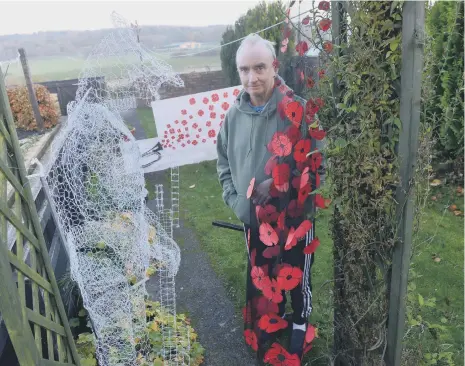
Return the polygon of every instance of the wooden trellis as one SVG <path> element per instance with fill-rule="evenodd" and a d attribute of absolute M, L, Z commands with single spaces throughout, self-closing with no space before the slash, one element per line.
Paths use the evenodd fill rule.
<path fill-rule="evenodd" d="M 47 250 L 38 215 L 27 176 L 2 76 L 3 74 L 0 68 L 0 313 L 4 321 L 20 365 L 25 366 L 80 365 L 79 359 Z M 8 231 L 12 232 L 11 227 L 15 236 L 15 244 L 12 250 L 7 249 Z M 8 207 L 8 199 L 11 195 L 15 198 L 12 207 Z"/>

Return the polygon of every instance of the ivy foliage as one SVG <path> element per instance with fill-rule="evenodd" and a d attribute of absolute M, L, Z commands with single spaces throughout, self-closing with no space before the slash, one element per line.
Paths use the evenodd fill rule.
<path fill-rule="evenodd" d="M 331 228 L 334 245 L 335 282 L 334 293 L 335 316 L 334 323 L 334 350 L 338 363 L 354 365 L 368 365 L 381 364 L 386 343 L 390 275 L 389 271 L 396 234 L 396 213 L 395 189 L 399 182 L 399 174 L 396 151 L 401 126 L 399 97 L 401 57 L 402 1 L 347 1 L 341 9 L 341 31 L 340 46 L 336 46 L 328 65 L 328 73 L 331 77 L 323 76 L 319 82 L 319 91 L 326 102 L 325 106 L 320 112 L 321 123 L 327 132 L 327 142 L 328 176 L 325 189 L 332 200 L 334 212 L 331 222 Z"/>
<path fill-rule="evenodd" d="M 427 112 L 425 117 L 434 119 L 434 132 L 438 142 L 436 146 L 437 153 L 436 158 L 443 160 L 454 160 L 458 158 L 463 158 L 464 148 L 464 90 L 463 86 L 464 68 L 464 1 L 436 1 L 434 5 L 428 10 L 426 18 L 426 32 L 428 37 L 426 57 L 426 67 L 424 73 L 425 84 L 429 89 L 429 97 L 425 100 Z"/>

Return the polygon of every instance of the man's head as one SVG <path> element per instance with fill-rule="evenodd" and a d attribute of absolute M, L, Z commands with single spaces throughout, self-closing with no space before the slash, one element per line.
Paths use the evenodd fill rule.
<path fill-rule="evenodd" d="M 242 42 L 236 54 L 236 62 L 241 82 L 244 88 L 249 94 L 253 103 L 266 103 L 272 94 L 274 85 L 274 79 L 276 75 L 276 71 L 273 62 L 276 57 L 275 50 L 272 43 L 262 38 L 256 34 L 249 34 Z"/>

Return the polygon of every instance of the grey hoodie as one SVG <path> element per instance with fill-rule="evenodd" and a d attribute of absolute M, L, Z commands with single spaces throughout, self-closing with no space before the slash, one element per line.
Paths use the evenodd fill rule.
<path fill-rule="evenodd" d="M 267 146 L 275 132 L 280 131 L 284 132 L 292 123 L 286 118 L 281 120 L 277 107 L 283 96 L 276 87 L 271 97 L 261 113 L 255 112 L 249 104 L 250 98 L 249 94 L 243 90 L 239 93 L 234 104 L 227 113 L 217 139 L 217 150 L 218 154 L 217 169 L 220 183 L 223 189 L 223 200 L 234 212 L 239 220 L 247 225 L 251 225 L 251 212 L 255 212 L 255 209 L 251 210 L 252 201 L 246 198 L 246 193 L 251 180 L 255 176 L 255 186 L 272 177 L 265 174 L 265 166 L 272 153 L 268 151 Z M 306 123 L 302 120 L 302 136 L 308 136 Z M 300 101 L 305 108 L 306 101 L 294 95 L 294 99 Z M 312 146 L 322 146 L 320 141 L 312 140 Z M 313 208 L 306 207 L 307 212 Z M 285 82 L 281 80 L 282 85 Z"/>

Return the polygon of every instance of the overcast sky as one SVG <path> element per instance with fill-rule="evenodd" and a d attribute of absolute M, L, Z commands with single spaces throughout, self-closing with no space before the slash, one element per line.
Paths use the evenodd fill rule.
<path fill-rule="evenodd" d="M 131 2 L 125 1 L 42 1 L 8 1 L 0 0 L 0 7 L 2 15 L 0 23 L 0 35 L 18 33 L 30 33 L 51 30 L 88 30 L 113 27 L 110 18 L 111 11 L 115 11 L 130 21 L 137 20 L 140 25 L 175 25 L 198 26 L 220 24 L 233 24 L 237 18 L 259 2 L 259 0 L 240 1 L 236 0 L 169 0 L 135 1 Z"/>

